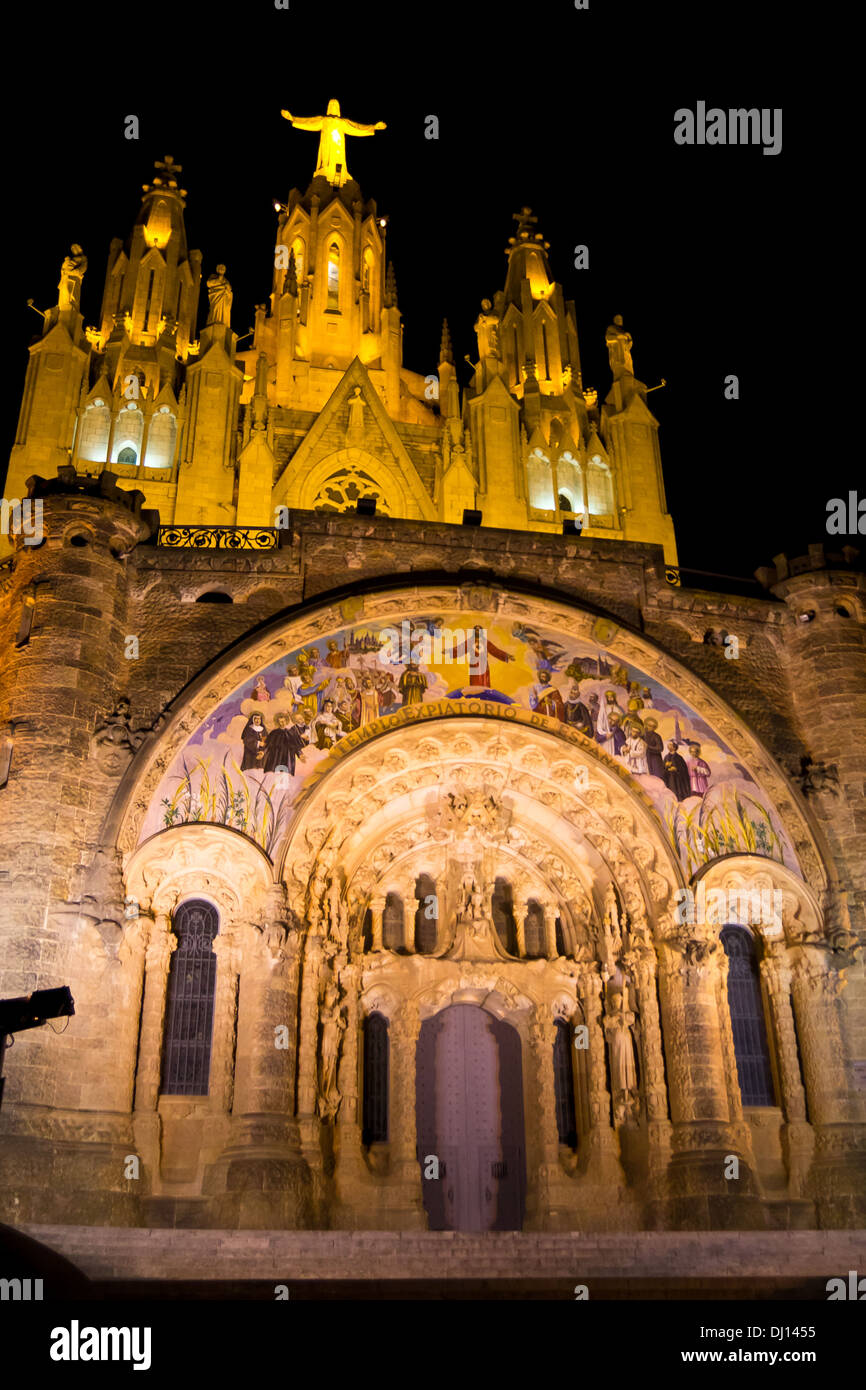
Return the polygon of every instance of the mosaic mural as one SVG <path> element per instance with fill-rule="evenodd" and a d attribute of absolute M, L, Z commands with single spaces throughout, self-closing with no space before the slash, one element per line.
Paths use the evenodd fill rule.
<path fill-rule="evenodd" d="M 771 857 L 800 872 L 792 847 L 767 796 L 720 736 L 677 694 L 600 644 L 565 632 L 463 611 L 406 620 L 395 629 L 387 620 L 345 628 L 283 655 L 226 697 L 190 738 L 163 779 L 142 826 L 142 839 L 170 826 L 200 821 L 229 825 L 251 837 L 274 857 L 290 820 L 292 806 L 306 780 L 328 756 L 345 751 L 398 715 L 481 713 L 544 716 L 598 744 L 647 792 L 687 873 L 723 853 L 746 852 Z"/>

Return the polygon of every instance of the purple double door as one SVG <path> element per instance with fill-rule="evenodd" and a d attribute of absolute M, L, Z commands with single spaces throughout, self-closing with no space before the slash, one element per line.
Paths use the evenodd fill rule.
<path fill-rule="evenodd" d="M 421 1178 L 430 1229 L 472 1231 L 522 1229 L 525 1203 L 525 1160 L 521 1046 L 518 1032 L 480 1007 L 458 1003 L 423 1023 L 418 1041 L 416 1091 L 418 1154 L 423 1174 L 428 1155 L 439 1160 L 439 1178 Z"/>

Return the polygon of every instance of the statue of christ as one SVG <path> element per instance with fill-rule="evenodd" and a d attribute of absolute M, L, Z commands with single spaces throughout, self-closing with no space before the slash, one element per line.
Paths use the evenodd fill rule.
<path fill-rule="evenodd" d="M 346 183 L 350 177 L 346 166 L 345 135 L 370 136 L 387 127 L 383 121 L 372 125 L 365 125 L 341 117 L 339 102 L 333 99 L 328 102 L 326 115 L 306 118 L 295 116 L 285 109 L 280 114 L 299 130 L 320 131 L 320 137 L 317 162 L 314 177 L 324 176 L 330 184 L 339 187 Z"/>

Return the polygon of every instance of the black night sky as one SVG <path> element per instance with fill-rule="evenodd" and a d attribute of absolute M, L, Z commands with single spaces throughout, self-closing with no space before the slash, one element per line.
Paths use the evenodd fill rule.
<path fill-rule="evenodd" d="M 59 8 L 49 44 L 32 34 L 41 55 L 26 100 L 6 87 L 7 161 L 6 265 L 15 264 L 4 285 L 9 362 L 3 448 L 13 441 L 29 341 L 40 329 L 27 297 L 43 309 L 54 303 L 61 259 L 75 239 L 90 257 L 83 298 L 86 323 L 97 321 L 110 238 L 128 235 L 155 158 L 170 152 L 183 167 L 189 242 L 203 251 L 203 279 L 223 260 L 234 291 L 233 328 L 242 335 L 269 293 L 276 217 L 272 203 L 312 177 L 318 137 L 292 130 L 279 109 L 318 115 L 332 95 L 354 120 L 388 122 L 386 132 L 348 142 L 349 170 L 389 220 L 389 255 L 396 269 L 407 368 L 435 372 L 442 317 L 448 318 L 458 364 L 477 351 L 472 327 L 481 301 L 502 285 L 513 212 L 529 203 L 548 242 L 554 275 L 575 302 L 585 384 L 606 395 L 610 380 L 603 332 L 616 312 L 633 335 L 635 372 L 649 386 L 668 382 L 648 400 L 661 425 L 662 460 L 683 566 L 745 577 L 782 550 L 801 555 L 809 542 L 845 543 L 826 534 L 826 503 L 856 487 L 863 471 L 847 448 L 827 447 L 816 398 L 830 387 L 827 336 L 816 344 L 813 317 L 845 248 L 831 241 L 820 196 L 823 142 L 779 52 L 780 37 L 793 18 L 782 6 L 628 6 L 592 0 L 588 12 L 547 0 L 508 9 L 487 4 L 374 6 L 294 0 L 285 12 L 262 0 L 218 10 L 185 2 L 168 10 L 121 10 L 74 21 Z M 783 108 L 783 149 L 774 157 L 755 147 L 680 147 L 673 142 L 674 111 L 702 100 L 709 106 Z M 140 140 L 124 140 L 124 116 L 140 116 Z M 573 247 L 588 245 L 590 269 L 575 271 Z M 439 141 L 423 138 L 428 114 L 440 117 Z M 740 400 L 725 400 L 724 379 L 739 376 Z"/>

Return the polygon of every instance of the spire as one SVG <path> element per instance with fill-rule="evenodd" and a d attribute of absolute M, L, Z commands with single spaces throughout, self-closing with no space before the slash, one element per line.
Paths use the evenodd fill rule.
<path fill-rule="evenodd" d="M 333 187 L 341 187 L 351 179 L 346 164 L 345 135 L 370 136 L 387 127 L 381 120 L 374 125 L 364 125 L 341 116 L 339 102 L 335 99 L 330 99 L 325 116 L 298 117 L 286 110 L 281 111 L 282 117 L 289 121 L 296 129 L 320 133 L 317 161 L 314 177 L 324 177 Z"/>
<path fill-rule="evenodd" d="M 453 350 L 448 326 L 447 317 L 443 321 L 440 345 L 439 359 L 440 363 L 444 362 L 453 363 Z"/>
<path fill-rule="evenodd" d="M 549 245 L 541 233 L 533 230 L 538 220 L 532 213 L 531 208 L 524 206 L 512 217 L 517 224 L 516 235 L 509 238 L 505 253 L 509 259 L 505 290 L 505 301 L 522 305 L 522 283 L 528 280 L 531 300 L 543 300 L 549 297 L 553 283 L 547 256 Z"/>
<path fill-rule="evenodd" d="M 387 266 L 386 275 L 384 300 L 385 307 L 397 307 L 397 289 L 396 280 L 393 263 L 389 261 Z"/>

